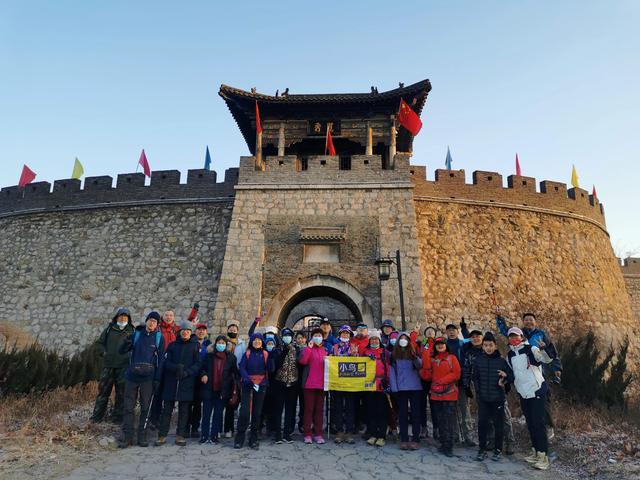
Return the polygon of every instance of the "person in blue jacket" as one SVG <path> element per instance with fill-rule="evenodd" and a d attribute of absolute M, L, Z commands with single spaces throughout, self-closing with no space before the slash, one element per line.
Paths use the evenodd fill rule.
<path fill-rule="evenodd" d="M 339 343 L 339 340 L 333 334 L 332 326 L 328 318 L 323 318 L 320 323 L 318 327 L 322 330 L 323 336 L 323 344 L 328 356 L 333 352 L 333 346 Z"/>
<path fill-rule="evenodd" d="M 138 423 L 138 445 L 142 447 L 148 447 L 146 435 L 146 419 L 154 392 L 159 384 L 160 374 L 164 352 L 164 341 L 162 335 L 158 329 L 160 314 L 155 310 L 146 315 L 145 324 L 137 327 L 132 335 L 128 336 L 119 349 L 120 354 L 129 353 L 129 365 L 125 372 L 125 382 L 122 433 L 122 438 L 118 445 L 119 448 L 126 448 L 133 445 L 134 425 L 134 410 L 139 399 L 140 405 L 140 415 Z"/>

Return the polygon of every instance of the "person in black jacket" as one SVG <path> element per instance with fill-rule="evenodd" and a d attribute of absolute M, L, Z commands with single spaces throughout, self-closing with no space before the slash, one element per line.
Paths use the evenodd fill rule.
<path fill-rule="evenodd" d="M 300 389 L 299 382 L 300 377 L 298 368 L 297 359 L 300 349 L 293 341 L 294 333 L 291 329 L 285 327 L 282 331 L 282 346 L 275 350 L 274 358 L 275 366 L 275 372 L 270 388 L 273 392 L 274 404 L 273 412 L 274 426 L 274 438 L 276 444 L 289 443 L 293 442 L 291 437 L 295 426 L 296 405 Z M 284 410 L 284 436 L 282 426 L 282 416 Z"/>
<path fill-rule="evenodd" d="M 164 370 L 162 394 L 163 405 L 158 432 L 158 439 L 155 443 L 157 447 L 165 444 L 175 403 L 178 402 L 178 420 L 177 433 L 175 441 L 176 445 L 185 446 L 188 429 L 188 422 L 189 406 L 193 400 L 196 377 L 200 373 L 201 367 L 199 344 L 196 338 L 191 336 L 195 327 L 192 322 L 184 321 L 180 324 L 180 337 L 168 347 L 163 365 Z"/>
<path fill-rule="evenodd" d="M 232 351 L 227 350 L 228 339 L 224 335 L 219 335 L 212 344 L 206 346 L 206 354 L 200 374 L 200 397 L 203 401 L 203 410 L 200 443 L 219 443 L 219 436 L 222 431 L 223 411 L 232 394 L 233 384 L 239 381 L 239 375 L 236 358 Z"/>
<path fill-rule="evenodd" d="M 482 343 L 483 355 L 477 355 L 473 361 L 471 377 L 476 391 L 478 407 L 478 422 L 479 450 L 476 460 L 483 461 L 487 456 L 486 449 L 488 422 L 492 418 L 495 429 L 495 446 L 492 460 L 497 461 L 501 458 L 503 442 L 504 409 L 505 397 L 505 385 L 514 381 L 513 372 L 497 348 L 495 337 L 491 332 L 486 332 Z"/>

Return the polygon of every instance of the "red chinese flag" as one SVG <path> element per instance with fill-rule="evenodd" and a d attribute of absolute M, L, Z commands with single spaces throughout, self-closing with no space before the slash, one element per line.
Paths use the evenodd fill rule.
<path fill-rule="evenodd" d="M 259 110 L 257 99 L 255 102 L 255 107 L 256 127 L 256 133 L 261 135 L 262 131 Z"/>
<path fill-rule="evenodd" d="M 327 153 L 331 156 L 336 156 L 336 152 L 335 148 L 333 144 L 330 128 L 327 128 L 326 140 L 325 149 L 325 156 Z"/>
<path fill-rule="evenodd" d="M 519 162 L 518 154 L 516 152 L 516 157 L 515 161 L 516 165 L 516 174 L 517 176 L 521 176 L 521 168 Z"/>
<path fill-rule="evenodd" d="M 401 125 L 407 129 L 414 137 L 418 134 L 422 127 L 422 122 L 418 116 L 409 106 L 405 101 L 401 99 L 400 106 L 398 114 L 398 119 Z"/>
<path fill-rule="evenodd" d="M 20 187 L 24 187 L 28 184 L 32 182 L 36 177 L 36 175 L 28 166 L 24 165 L 23 166 L 22 172 L 21 174 L 18 185 Z"/>
<path fill-rule="evenodd" d="M 139 162 L 138 162 L 140 166 L 142 166 L 145 176 L 150 177 L 151 177 L 151 172 L 150 168 L 144 149 L 143 149 L 140 156 Z"/>

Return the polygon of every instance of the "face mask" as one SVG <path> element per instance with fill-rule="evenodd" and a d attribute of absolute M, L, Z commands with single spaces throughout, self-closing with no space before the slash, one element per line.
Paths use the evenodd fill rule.
<path fill-rule="evenodd" d="M 285 345 L 289 345 L 292 341 L 292 337 L 290 336 L 284 336 L 283 335 L 282 340 Z"/>
<path fill-rule="evenodd" d="M 406 347 L 408 344 L 409 343 L 407 339 L 403 338 L 398 341 L 398 342 L 401 347 Z"/>
<path fill-rule="evenodd" d="M 389 341 L 390 345 L 394 346 L 397 342 L 397 338 L 393 338 L 389 339 Z"/>
<path fill-rule="evenodd" d="M 217 352 L 224 352 L 226 349 L 226 344 L 216 344 L 216 346 L 215 347 Z"/>
<path fill-rule="evenodd" d="M 234 339 L 238 336 L 238 334 L 234 332 L 228 332 L 228 334 L 229 338 Z"/>
<path fill-rule="evenodd" d="M 350 338 L 346 338 L 340 337 L 340 341 L 344 343 L 351 341 L 350 340 Z"/>
<path fill-rule="evenodd" d="M 509 344 L 513 346 L 517 346 L 523 341 L 519 338 L 510 338 L 508 341 Z"/>
<path fill-rule="evenodd" d="M 126 327 L 127 323 L 128 322 L 117 322 L 117 324 L 120 329 L 124 329 Z"/>
<path fill-rule="evenodd" d="M 379 347 L 379 345 L 372 345 L 374 344 L 370 345 L 370 348 L 374 349 L 378 349 Z"/>
<path fill-rule="evenodd" d="M 317 345 L 319 345 L 321 344 L 323 340 L 322 337 L 318 336 L 314 336 L 313 338 L 313 342 Z"/>
<path fill-rule="evenodd" d="M 267 345 L 266 350 L 269 352 L 273 351 L 274 347 L 273 345 Z"/>

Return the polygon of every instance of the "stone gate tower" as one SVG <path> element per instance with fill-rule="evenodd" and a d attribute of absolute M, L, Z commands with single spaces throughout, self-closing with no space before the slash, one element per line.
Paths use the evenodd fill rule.
<path fill-rule="evenodd" d="M 400 327 L 401 314 L 397 277 L 381 283 L 378 277 L 377 259 L 400 250 L 406 321 L 408 327 L 423 319 L 425 311 L 412 185 L 409 168 L 412 135 L 394 122 L 402 98 L 420 115 L 431 87 L 428 79 L 412 85 L 381 93 L 348 94 L 271 96 L 237 89 L 223 85 L 219 92 L 235 119 L 253 156 L 241 158 L 233 212 L 229 230 L 214 315 L 214 324 L 222 330 L 231 320 L 247 327 L 258 313 L 263 316 L 265 325 L 292 326 L 301 315 L 321 312 L 304 310 L 301 305 L 315 298 L 327 298 L 345 307 L 353 321 L 363 321 L 373 328 L 389 317 Z M 331 132 L 337 156 L 325 156 L 326 130 Z M 256 134 L 256 104 L 259 109 L 262 133 Z"/>

